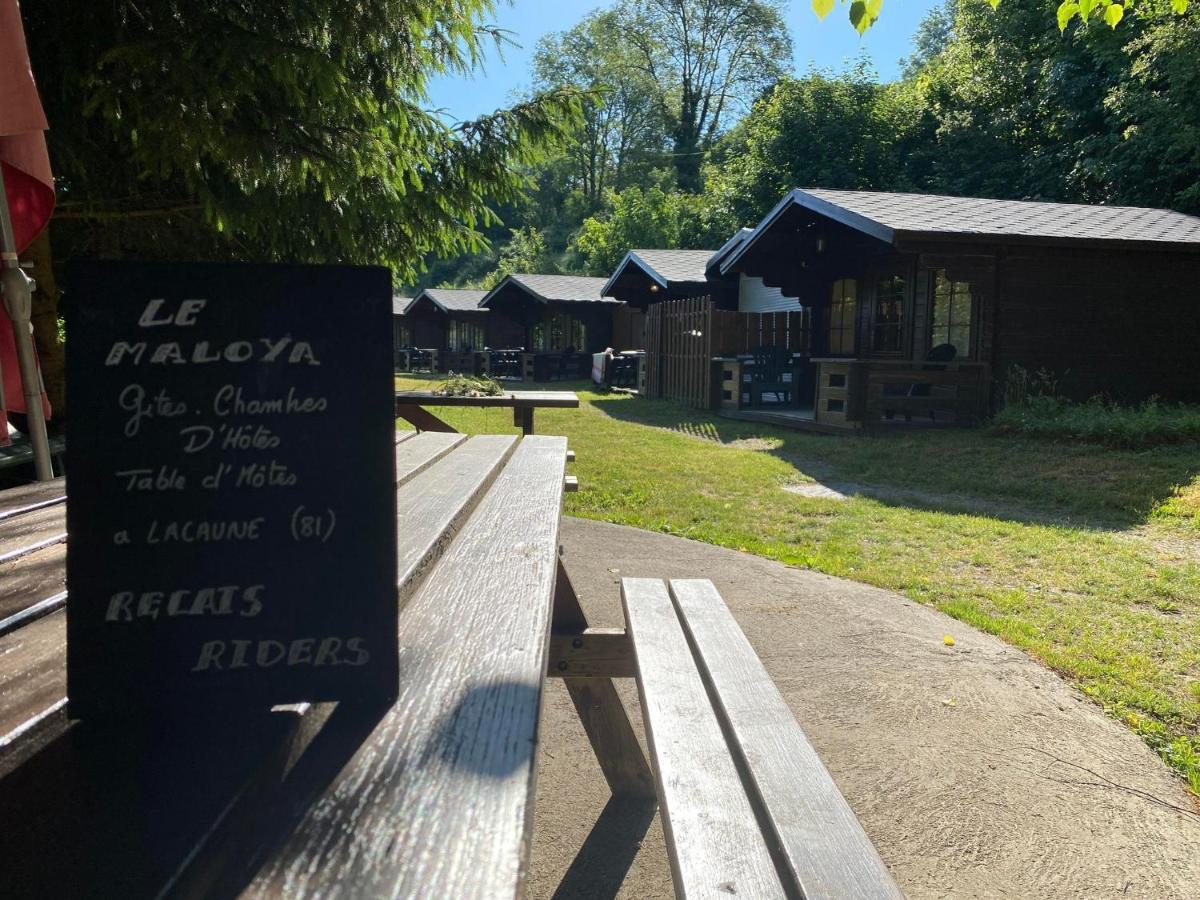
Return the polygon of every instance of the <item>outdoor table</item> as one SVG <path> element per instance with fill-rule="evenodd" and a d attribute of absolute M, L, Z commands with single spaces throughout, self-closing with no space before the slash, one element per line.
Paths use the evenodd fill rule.
<path fill-rule="evenodd" d="M 525 876 L 543 685 L 552 664 L 550 629 L 583 635 L 587 623 L 560 565 L 558 536 L 568 448 L 561 437 L 402 433 L 396 443 L 400 673 L 399 698 L 392 704 L 301 704 L 258 711 L 174 709 L 168 719 L 152 722 L 67 721 L 65 710 L 65 611 L 61 607 L 0 635 L 0 815 L 5 896 L 342 896 L 519 897 Z M 643 759 L 609 678 L 567 679 L 611 785 L 653 793 L 647 767 L 631 769 L 628 760 Z M 0 504 L 6 524 L 37 519 L 29 537 L 63 530 L 62 480 Z M 43 575 L 4 593 L 8 609 L 32 607 L 63 587 L 61 544 L 21 557 Z"/>
<path fill-rule="evenodd" d="M 575 409 L 580 405 L 576 393 L 565 391 L 517 391 L 489 396 L 444 396 L 428 391 L 397 391 L 395 397 L 395 415 L 404 419 L 421 431 L 451 433 L 457 431 L 429 411 L 427 406 L 452 406 L 513 409 L 514 425 L 519 426 L 525 435 L 534 434 L 534 411 L 539 408 Z"/>

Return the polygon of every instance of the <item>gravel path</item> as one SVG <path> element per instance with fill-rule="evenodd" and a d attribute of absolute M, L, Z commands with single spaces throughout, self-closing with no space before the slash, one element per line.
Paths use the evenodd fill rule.
<path fill-rule="evenodd" d="M 1193 900 L 1200 896 L 1200 805 L 1144 744 L 1067 684 L 1018 650 L 899 595 L 694 542 L 607 524 L 564 519 L 564 560 L 593 625 L 620 625 L 619 581 L 622 576 L 708 577 L 714 581 L 908 897 L 1140 898 Z M 609 804 L 607 789 L 563 687 L 553 681 L 546 700 L 529 897 L 673 898 L 661 829 L 653 810 Z M 632 682 L 620 687 L 640 731 L 641 721 Z"/>

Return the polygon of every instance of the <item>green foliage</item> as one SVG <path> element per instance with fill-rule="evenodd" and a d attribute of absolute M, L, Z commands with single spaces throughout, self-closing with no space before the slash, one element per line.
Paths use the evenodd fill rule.
<path fill-rule="evenodd" d="M 457 396 L 472 397 L 497 396 L 504 393 L 503 387 L 495 380 L 488 376 L 468 376 L 449 372 L 444 380 L 432 392 L 442 396 Z"/>
<path fill-rule="evenodd" d="M 581 122 L 572 134 L 566 153 L 572 163 L 570 174 L 586 200 L 596 206 L 608 188 L 622 189 L 662 152 L 665 137 L 661 88 L 640 63 L 640 57 L 624 37 L 622 18 L 614 11 L 594 12 L 568 31 L 546 36 L 539 41 L 533 64 L 534 86 L 543 91 L 572 87 L 584 93 Z"/>
<path fill-rule="evenodd" d="M 725 222 L 725 236 L 742 226 L 756 221 L 790 189 L 799 185 L 851 189 L 895 187 L 901 183 L 896 146 L 905 126 L 893 114 L 892 89 L 879 84 L 868 64 L 861 60 L 843 72 L 813 71 L 801 78 L 782 78 L 754 107 L 750 115 L 727 136 L 707 172 L 705 202 L 712 216 Z"/>
<path fill-rule="evenodd" d="M 993 427 L 999 432 L 1049 439 L 1080 441 L 1124 448 L 1138 448 L 1200 441 L 1200 406 L 1162 403 L 1152 399 L 1137 405 L 1120 405 L 1098 398 L 1080 404 L 1050 395 L 1043 394 L 1028 396 L 1023 402 L 1009 404 L 993 419 Z"/>
<path fill-rule="evenodd" d="M 574 244 L 583 257 L 586 272 L 595 275 L 609 275 L 628 250 L 638 248 L 674 248 L 691 245 L 697 236 L 686 227 L 696 199 L 691 195 L 665 190 L 657 186 L 644 189 L 635 186 L 609 196 L 611 207 L 605 215 L 585 218 Z"/>
<path fill-rule="evenodd" d="M 24 6 L 33 61 L 51 124 L 50 141 L 65 221 L 76 223 L 62 232 L 58 255 L 93 252 L 115 255 L 378 262 L 411 276 L 427 253 L 448 254 L 482 248 L 482 231 L 496 220 L 490 206 L 516 200 L 524 183 L 516 167 L 536 162 L 544 145 L 559 138 L 579 110 L 579 94 L 564 89 L 452 128 L 423 107 L 431 76 L 470 69 L 494 34 L 480 28 L 480 17 L 491 11 L 491 0 L 373 0 L 361 3 L 214 0 L 210 2 L 48 0 Z"/>
<path fill-rule="evenodd" d="M 639 66 L 660 88 L 679 188 L 695 193 L 701 189 L 700 174 L 704 155 L 721 132 L 723 126 L 786 70 L 786 63 L 791 57 L 791 39 L 783 17 L 784 0 L 623 0 L 618 6 L 622 35 L 640 59 Z"/>

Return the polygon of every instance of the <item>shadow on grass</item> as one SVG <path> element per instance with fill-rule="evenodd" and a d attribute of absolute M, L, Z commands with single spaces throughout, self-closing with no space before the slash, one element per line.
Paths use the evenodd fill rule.
<path fill-rule="evenodd" d="M 1023 524 L 1056 525 L 1102 531 L 1121 531 L 1144 524 L 1155 510 L 1200 476 L 1200 445 L 1175 445 L 1135 451 L 1085 444 L 1003 436 L 986 429 L 917 429 L 874 437 L 853 434 L 832 436 L 725 418 L 715 413 L 666 402 L 612 394 L 594 397 L 592 405 L 614 420 L 662 429 L 727 446 L 767 453 L 787 463 L 797 472 L 847 496 L 865 497 L 890 506 L 953 514 L 981 516 Z"/>

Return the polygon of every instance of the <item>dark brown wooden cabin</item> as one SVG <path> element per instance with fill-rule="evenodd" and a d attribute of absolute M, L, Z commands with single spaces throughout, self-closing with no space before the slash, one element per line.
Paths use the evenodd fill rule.
<path fill-rule="evenodd" d="M 716 251 L 707 250 L 651 249 L 634 249 L 626 254 L 602 289 L 603 294 L 628 304 L 614 313 L 614 345 L 618 350 L 644 348 L 645 314 L 650 305 L 664 301 L 702 297 L 712 298 L 720 309 L 736 309 L 738 301 L 738 277 L 724 277 L 712 264 Z"/>
<path fill-rule="evenodd" d="M 612 345 L 614 312 L 621 302 L 603 294 L 605 278 L 518 273 L 508 276 L 483 299 L 481 306 L 491 311 L 496 321 L 505 321 L 513 332 L 510 348 L 522 347 L 532 353 L 561 353 L 572 347 L 579 353 L 598 353 Z M 497 338 L 493 338 L 493 347 L 504 347 Z"/>
<path fill-rule="evenodd" d="M 480 290 L 429 288 L 418 293 L 408 306 L 405 315 L 413 346 L 428 350 L 463 352 L 481 350 L 489 345 L 489 312 L 478 305 L 487 292 Z"/>
<path fill-rule="evenodd" d="M 412 303 L 412 298 L 395 295 L 392 302 L 393 314 L 393 342 L 395 350 L 411 346 L 411 332 L 406 315 L 407 308 Z"/>
<path fill-rule="evenodd" d="M 1061 394 L 1081 399 L 1101 394 L 1126 402 L 1156 396 L 1171 400 L 1200 401 L 1200 380 L 1193 369 L 1200 340 L 1200 218 L 1166 210 L 1011 201 L 895 193 L 798 189 L 786 196 L 720 264 L 721 273 L 759 276 L 812 309 L 817 421 L 849 425 L 934 413 L 940 397 L 945 419 L 976 420 L 1003 402 L 1006 389 L 1018 389 L 1018 370 L 1051 372 Z"/>

